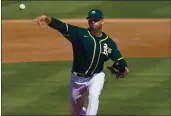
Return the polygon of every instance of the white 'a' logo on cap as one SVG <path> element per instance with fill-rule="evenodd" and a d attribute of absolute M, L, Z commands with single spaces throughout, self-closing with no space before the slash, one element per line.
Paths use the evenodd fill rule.
<path fill-rule="evenodd" d="M 92 11 L 91 14 L 95 14 L 95 11 Z"/>

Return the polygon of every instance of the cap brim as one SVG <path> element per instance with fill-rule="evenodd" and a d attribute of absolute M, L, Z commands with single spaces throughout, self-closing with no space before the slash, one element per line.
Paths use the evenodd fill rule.
<path fill-rule="evenodd" d="M 87 17 L 86 19 L 94 18 L 99 19 L 103 19 L 103 17 Z"/>

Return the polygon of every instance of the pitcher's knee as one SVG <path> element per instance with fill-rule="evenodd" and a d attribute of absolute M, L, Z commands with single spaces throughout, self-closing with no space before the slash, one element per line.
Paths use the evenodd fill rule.
<path fill-rule="evenodd" d="M 88 106 L 86 114 L 86 115 L 90 116 L 88 115 L 96 115 L 98 110 L 99 100 L 99 96 L 97 96 L 89 95 L 88 98 L 89 99 L 88 102 Z"/>

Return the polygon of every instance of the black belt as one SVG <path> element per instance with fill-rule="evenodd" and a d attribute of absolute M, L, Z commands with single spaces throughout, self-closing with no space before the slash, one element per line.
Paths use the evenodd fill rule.
<path fill-rule="evenodd" d="M 80 73 L 75 74 L 78 76 L 76 77 L 83 77 L 87 78 L 92 76 L 94 75 L 87 75 Z"/>
<path fill-rule="evenodd" d="M 77 73 L 78 72 L 72 71 L 73 74 L 75 72 L 76 76 L 79 77 L 83 77 L 87 78 L 93 76 L 95 74 L 89 74 Z"/>

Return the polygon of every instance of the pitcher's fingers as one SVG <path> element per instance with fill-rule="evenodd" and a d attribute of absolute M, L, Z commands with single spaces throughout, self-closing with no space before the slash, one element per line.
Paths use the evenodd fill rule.
<path fill-rule="evenodd" d="M 36 20 L 33 20 L 32 23 L 34 24 L 38 24 Z"/>
<path fill-rule="evenodd" d="M 41 22 L 38 22 L 39 27 L 41 27 Z"/>
<path fill-rule="evenodd" d="M 44 23 L 44 21 L 40 21 L 40 22 L 41 27 Z"/>
<path fill-rule="evenodd" d="M 34 24 L 36 24 L 36 19 L 33 19 L 32 22 Z"/>
<path fill-rule="evenodd" d="M 41 28 L 41 22 L 42 22 L 38 17 L 37 22 L 37 23 Z"/>
<path fill-rule="evenodd" d="M 38 24 L 39 23 L 39 19 L 37 18 L 33 20 L 33 24 Z"/>
<path fill-rule="evenodd" d="M 42 24 L 42 21 L 39 21 L 39 26 L 43 25 Z"/>

